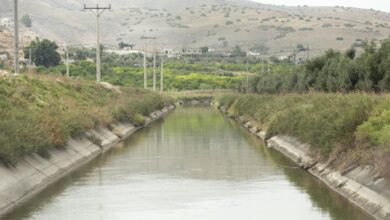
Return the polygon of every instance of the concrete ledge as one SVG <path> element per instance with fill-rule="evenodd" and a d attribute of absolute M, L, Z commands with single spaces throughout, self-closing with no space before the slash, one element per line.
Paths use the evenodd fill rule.
<path fill-rule="evenodd" d="M 98 127 L 100 128 L 96 128 L 87 132 L 86 133 L 87 137 L 94 143 L 101 147 L 104 150 L 111 148 L 114 145 L 120 141 L 120 138 L 113 133 L 108 129 L 104 127 Z"/>
<path fill-rule="evenodd" d="M 112 130 L 112 131 L 114 134 L 122 139 L 124 139 L 131 135 L 133 133 L 137 130 L 132 124 L 128 123 L 113 123 L 115 124 L 111 124 Z"/>
<path fill-rule="evenodd" d="M 44 158 L 37 154 L 30 155 L 19 161 L 16 167 L 7 167 L 1 164 L 0 165 L 0 218 L 25 202 L 47 187 L 95 158 L 99 155 L 110 149 L 121 140 L 129 136 L 142 127 L 136 128 L 129 123 L 116 123 L 111 125 L 112 131 L 104 127 L 100 127 L 84 133 L 86 134 L 77 139 L 69 139 L 65 149 L 53 149 L 49 151 L 50 158 Z M 172 105 L 157 111 L 153 112 L 149 120 L 148 124 L 156 120 L 176 108 Z"/>
<path fill-rule="evenodd" d="M 276 136 L 266 141 L 268 146 L 269 147 L 275 149 L 318 178 L 329 187 L 363 209 L 377 219 L 390 220 L 390 182 L 380 177 L 376 171 L 369 167 L 363 167 L 359 166 L 342 173 L 333 169 L 328 167 L 329 164 L 317 162 L 311 153 L 310 146 L 305 144 L 300 143 L 298 139 L 286 136 Z M 266 136 L 266 132 L 260 131 L 250 122 L 245 121 L 242 117 L 234 119 L 240 124 L 258 137 L 265 141 Z M 226 113 L 227 110 L 222 107 L 219 107 L 222 113 Z M 214 106 L 219 106 L 219 104 L 215 102 Z"/>
<path fill-rule="evenodd" d="M 312 174 L 321 180 L 331 188 L 373 216 L 378 219 L 390 219 L 390 202 L 389 197 L 385 197 L 382 193 L 376 191 L 355 180 L 355 178 L 358 179 L 358 177 L 351 173 L 353 170 L 343 175 L 337 171 L 327 167 L 327 165 L 323 163 L 317 163 L 310 155 L 307 145 L 301 144 L 297 141 L 291 142 L 292 138 L 286 137 L 272 137 L 268 142 L 268 146 L 273 148 L 280 152 L 302 167 L 306 169 Z M 375 175 L 375 170 L 365 170 L 370 175 Z"/>

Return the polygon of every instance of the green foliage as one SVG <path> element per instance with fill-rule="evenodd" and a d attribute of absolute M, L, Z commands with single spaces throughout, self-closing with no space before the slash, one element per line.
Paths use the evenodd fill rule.
<path fill-rule="evenodd" d="M 358 132 L 360 136 L 375 140 L 367 134 L 374 134 L 374 137 L 380 136 L 383 143 L 390 144 L 387 125 L 390 118 L 387 114 L 388 119 L 375 129 L 379 134 L 371 132 L 373 130 L 372 125 L 379 121 L 373 114 L 373 109 L 380 105 L 380 96 L 361 94 L 350 94 L 346 95 L 338 94 L 327 94 L 315 93 L 311 94 L 267 95 L 224 95 L 218 98 L 219 103 L 229 109 L 229 113 L 235 117 L 243 117 L 247 120 L 255 120 L 260 128 L 267 133 L 267 138 L 277 135 L 288 135 L 296 137 L 301 141 L 310 145 L 317 152 L 326 157 L 339 146 L 349 147 L 353 147 L 356 142 L 355 135 L 357 129 L 361 125 Z M 390 102 L 387 102 L 388 111 L 390 109 Z"/>
<path fill-rule="evenodd" d="M 297 44 L 296 48 L 297 48 L 298 51 L 306 51 L 306 47 L 302 44 Z"/>
<path fill-rule="evenodd" d="M 35 40 L 31 42 L 29 46 L 26 49 L 25 53 L 26 59 L 29 54 L 28 51 L 31 47 L 32 53 L 32 61 L 38 66 L 43 66 L 48 67 L 55 66 L 59 64 L 61 60 L 60 56 L 57 51 L 58 47 L 56 43 L 51 41 L 47 39 L 39 40 L 41 39 L 37 38 Z"/>
<path fill-rule="evenodd" d="M 390 103 L 388 95 L 382 95 L 380 104 L 375 107 L 373 111 L 372 115 L 368 120 L 358 127 L 357 134 L 357 138 L 359 142 L 368 143 L 372 145 L 382 146 L 389 150 L 390 150 Z"/>
<path fill-rule="evenodd" d="M 245 51 L 241 51 L 243 50 L 237 45 L 236 45 L 233 50 L 232 52 L 232 56 L 235 57 L 242 57 L 246 56 L 246 52 Z"/>
<path fill-rule="evenodd" d="M 165 90 L 186 90 L 209 89 L 239 89 L 243 77 L 224 70 L 230 69 L 237 71 L 244 71 L 247 67 L 242 64 L 219 64 L 211 63 L 207 64 L 197 63 L 192 64 L 181 61 L 172 60 L 168 61 L 164 64 L 164 86 Z M 103 56 L 105 62 L 112 63 L 112 65 L 104 64 L 102 67 L 102 80 L 120 86 L 129 86 L 143 88 L 143 68 L 135 62 L 133 67 L 125 64 L 139 61 L 140 57 L 136 56 L 124 57 L 114 55 L 112 56 Z M 95 64 L 88 61 L 82 61 L 70 65 L 70 73 L 71 77 L 95 80 L 96 68 Z M 36 68 L 37 73 L 66 73 L 66 68 L 64 64 L 59 66 L 48 68 Z M 147 69 L 149 79 L 152 78 L 153 68 Z M 157 86 L 160 87 L 160 80 L 157 80 Z M 148 86 L 152 87 L 152 81 L 150 80 Z"/>
<path fill-rule="evenodd" d="M 364 42 L 364 52 L 357 57 L 355 48 L 348 49 L 345 53 L 338 52 L 330 49 L 322 56 L 311 59 L 301 66 L 291 65 L 281 70 L 273 70 L 271 74 L 265 73 L 258 73 L 257 76 L 252 77 L 250 90 L 259 93 L 273 93 L 296 92 L 318 91 L 325 92 L 343 92 L 358 91 L 375 92 L 390 91 L 390 86 L 390 38 L 383 41 L 379 48 L 374 42 Z"/>
<path fill-rule="evenodd" d="M 26 14 L 24 15 L 23 15 L 21 20 L 25 27 L 31 28 L 32 26 L 32 20 L 30 16 L 31 15 Z"/>
<path fill-rule="evenodd" d="M 57 147 L 65 147 L 68 139 L 96 126 L 105 125 L 114 121 L 128 121 L 136 125 L 140 125 L 145 121 L 143 116 L 174 101 L 170 98 L 162 97 L 148 91 L 128 88 L 122 90 L 121 94 L 106 89 L 92 82 L 80 80 L 76 81 L 60 78 L 52 79 L 47 77 L 33 78 L 23 77 L 19 78 L 0 78 L 0 130 L 0 160 L 7 164 L 15 164 L 19 158 L 32 153 L 47 155 L 48 150 Z"/>
<path fill-rule="evenodd" d="M 204 47 L 201 47 L 202 54 L 208 53 L 209 49 L 210 48 L 206 46 L 202 46 Z"/>

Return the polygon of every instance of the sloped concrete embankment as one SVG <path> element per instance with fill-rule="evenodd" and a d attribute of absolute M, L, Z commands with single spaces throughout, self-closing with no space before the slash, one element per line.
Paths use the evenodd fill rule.
<path fill-rule="evenodd" d="M 390 181 L 380 177 L 380 174 L 371 167 L 355 166 L 341 172 L 334 169 L 326 162 L 321 162 L 316 159 L 310 150 L 310 146 L 302 143 L 296 138 L 285 136 L 276 136 L 266 140 L 266 133 L 257 128 L 253 123 L 236 118 L 235 120 L 249 130 L 249 131 L 265 141 L 266 141 L 268 147 L 272 148 L 280 152 L 300 166 L 321 180 L 331 188 L 355 204 L 363 209 L 377 219 L 390 220 Z M 227 110 L 215 103 L 214 105 L 216 106 L 225 114 Z"/>
<path fill-rule="evenodd" d="M 0 217 L 9 212 L 41 191 L 51 184 L 85 164 L 110 149 L 122 140 L 128 137 L 136 131 L 158 119 L 172 110 L 176 107 L 172 105 L 159 111 L 153 112 L 150 116 L 146 118 L 146 124 L 141 127 L 135 127 L 129 123 L 117 123 L 109 125 L 110 129 L 103 127 L 97 128 L 89 131 L 77 139 L 70 139 L 64 149 L 54 149 L 50 151 L 50 158 L 44 158 L 36 154 L 26 157 L 18 162 L 17 167 L 6 167 L 0 164 Z"/>

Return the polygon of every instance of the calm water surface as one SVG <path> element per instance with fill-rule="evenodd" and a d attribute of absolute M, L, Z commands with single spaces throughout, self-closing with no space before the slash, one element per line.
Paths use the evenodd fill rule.
<path fill-rule="evenodd" d="M 47 189 L 30 202 L 5 218 L 11 220 L 31 219 L 42 220 L 106 220 L 117 219 L 121 220 L 188 219 L 213 219 L 312 220 L 370 220 L 371 218 L 358 208 L 327 188 L 312 176 L 301 170 L 278 153 L 266 148 L 261 141 L 229 120 L 210 107 L 185 107 L 178 109 L 166 118 L 134 135 L 108 153 Z"/>

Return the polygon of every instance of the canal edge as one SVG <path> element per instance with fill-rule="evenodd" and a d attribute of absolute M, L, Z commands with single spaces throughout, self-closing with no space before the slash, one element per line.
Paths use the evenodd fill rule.
<path fill-rule="evenodd" d="M 380 193 L 357 180 L 367 177 L 375 176 L 375 171 L 362 167 L 356 167 L 348 172 L 348 177 L 346 173 L 342 174 L 339 171 L 329 168 L 327 163 L 321 163 L 310 155 L 314 155 L 310 152 L 309 145 L 301 143 L 297 138 L 279 135 L 266 140 L 266 132 L 260 130 L 249 122 L 243 121 L 238 118 L 230 117 L 225 109 L 217 102 L 214 101 L 210 104 L 218 109 L 222 114 L 233 119 L 237 123 L 244 127 L 251 133 L 265 142 L 268 148 L 272 148 L 291 160 L 302 169 L 307 171 L 325 184 L 331 189 L 362 209 L 376 219 L 381 220 L 390 220 L 390 200 Z"/>
<path fill-rule="evenodd" d="M 34 154 L 21 159 L 15 167 L 7 167 L 0 164 L 0 175 L 5 181 L 0 187 L 0 220 L 8 214 L 28 201 L 51 185 L 68 175 L 72 173 L 93 160 L 98 156 L 113 148 L 117 144 L 126 139 L 139 130 L 146 127 L 174 110 L 177 105 L 170 105 L 159 110 L 153 112 L 147 117 L 144 125 L 136 127 L 129 123 L 124 123 L 120 122 L 111 124 L 107 127 L 99 127 L 88 131 L 78 138 L 71 138 L 64 149 L 54 149 L 49 151 L 50 158 L 44 158 L 38 154 Z"/>

